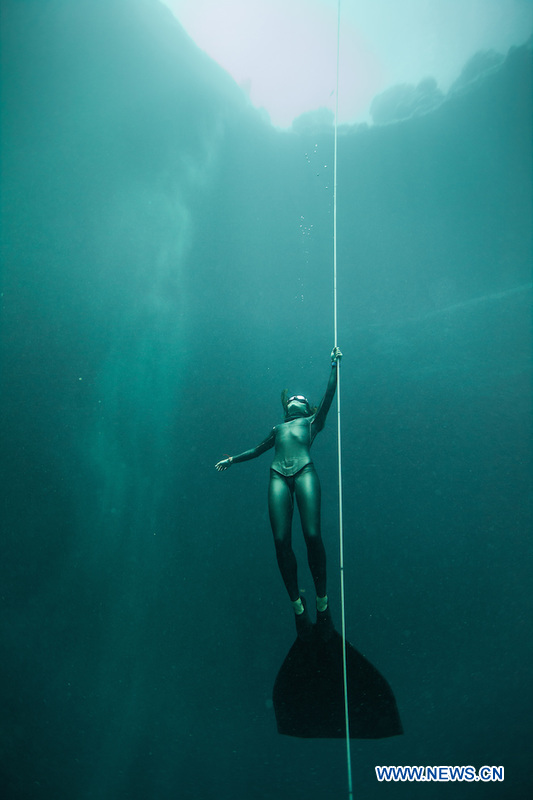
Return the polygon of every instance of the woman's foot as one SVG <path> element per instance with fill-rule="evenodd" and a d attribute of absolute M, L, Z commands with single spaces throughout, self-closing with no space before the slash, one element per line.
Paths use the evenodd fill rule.
<path fill-rule="evenodd" d="M 297 601 L 293 603 L 295 614 L 296 628 L 298 637 L 304 641 L 309 641 L 313 635 L 313 626 L 307 610 L 305 601 L 299 597 L 300 603 L 299 605 Z M 298 614 L 300 607 L 304 609 Z"/>
<path fill-rule="evenodd" d="M 316 601 L 317 611 L 323 612 L 327 610 L 328 604 L 328 598 L 327 594 L 322 597 L 317 596 Z"/>

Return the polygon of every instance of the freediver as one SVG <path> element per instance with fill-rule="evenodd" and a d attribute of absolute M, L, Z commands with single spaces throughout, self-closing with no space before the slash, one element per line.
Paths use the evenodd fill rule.
<path fill-rule="evenodd" d="M 296 616 L 296 626 L 299 638 L 306 640 L 313 636 L 313 627 L 305 604 L 300 595 L 297 576 L 297 564 L 291 541 L 292 520 L 295 494 L 308 556 L 308 562 L 315 587 L 317 613 L 316 630 L 321 638 L 328 639 L 333 631 L 326 586 L 326 554 L 321 535 L 320 520 L 321 489 L 319 479 L 310 455 L 310 448 L 317 434 L 322 430 L 335 393 L 337 382 L 337 362 L 342 356 L 340 349 L 334 346 L 331 356 L 331 370 L 325 394 L 318 407 L 312 407 L 305 396 L 295 395 L 287 398 L 288 390 L 282 392 L 281 399 L 285 414 L 284 422 L 274 427 L 269 435 L 257 446 L 240 454 L 223 459 L 215 465 L 218 471 L 224 471 L 233 464 L 252 459 L 275 447 L 274 459 L 271 465 L 268 495 L 269 516 L 274 538 L 277 560 L 281 574 Z"/>

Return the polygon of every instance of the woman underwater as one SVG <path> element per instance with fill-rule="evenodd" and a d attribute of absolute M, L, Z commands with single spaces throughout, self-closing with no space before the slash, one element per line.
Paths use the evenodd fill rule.
<path fill-rule="evenodd" d="M 299 511 L 308 555 L 308 561 L 317 594 L 317 632 L 326 640 L 333 630 L 328 603 L 326 584 L 326 555 L 320 529 L 320 509 L 321 491 L 319 479 L 310 456 L 310 448 L 316 436 L 322 429 L 336 390 L 337 378 L 337 362 L 342 356 L 340 349 L 336 346 L 331 353 L 331 371 L 325 394 L 318 407 L 312 408 L 305 396 L 297 395 L 287 398 L 287 389 L 282 394 L 282 402 L 285 412 L 284 422 L 274 427 L 268 437 L 254 448 L 219 461 L 216 465 L 217 470 L 224 471 L 234 464 L 254 458 L 274 447 L 276 452 L 271 466 L 268 494 L 269 515 L 275 543 L 277 559 L 280 571 L 295 612 L 298 635 L 305 640 L 312 635 L 312 623 L 299 592 L 297 574 L 297 564 L 291 541 L 292 521 L 295 495 Z"/>

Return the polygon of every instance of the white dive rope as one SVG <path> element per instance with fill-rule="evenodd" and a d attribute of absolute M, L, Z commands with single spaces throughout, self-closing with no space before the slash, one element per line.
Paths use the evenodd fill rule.
<path fill-rule="evenodd" d="M 348 699 L 347 680 L 345 597 L 344 582 L 344 552 L 343 519 L 342 475 L 341 422 L 340 358 L 336 360 L 337 377 L 337 433 L 338 469 L 339 510 L 340 587 L 341 595 L 341 626 L 342 640 L 345 724 L 348 789 L 348 796 L 349 800 L 353 799 Z M 337 17 L 337 52 L 334 137 L 334 177 L 333 200 L 333 275 L 334 315 L 334 344 L 338 346 L 337 288 L 337 156 L 339 73 L 340 15 L 341 0 L 338 0 Z"/>

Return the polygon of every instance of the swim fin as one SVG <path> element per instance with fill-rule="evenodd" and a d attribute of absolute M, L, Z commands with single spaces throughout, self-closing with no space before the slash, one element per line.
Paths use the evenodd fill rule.
<path fill-rule="evenodd" d="M 342 637 L 334 629 L 328 632 L 329 638 L 325 639 L 315 624 L 310 640 L 296 639 L 278 673 L 273 690 L 273 703 L 276 717 L 278 732 L 285 735 L 306 738 L 344 738 L 346 734 L 345 725 Z M 394 696 L 388 682 L 369 661 L 350 644 L 346 642 L 348 707 L 351 738 L 371 739 L 388 737 L 404 733 Z"/>

